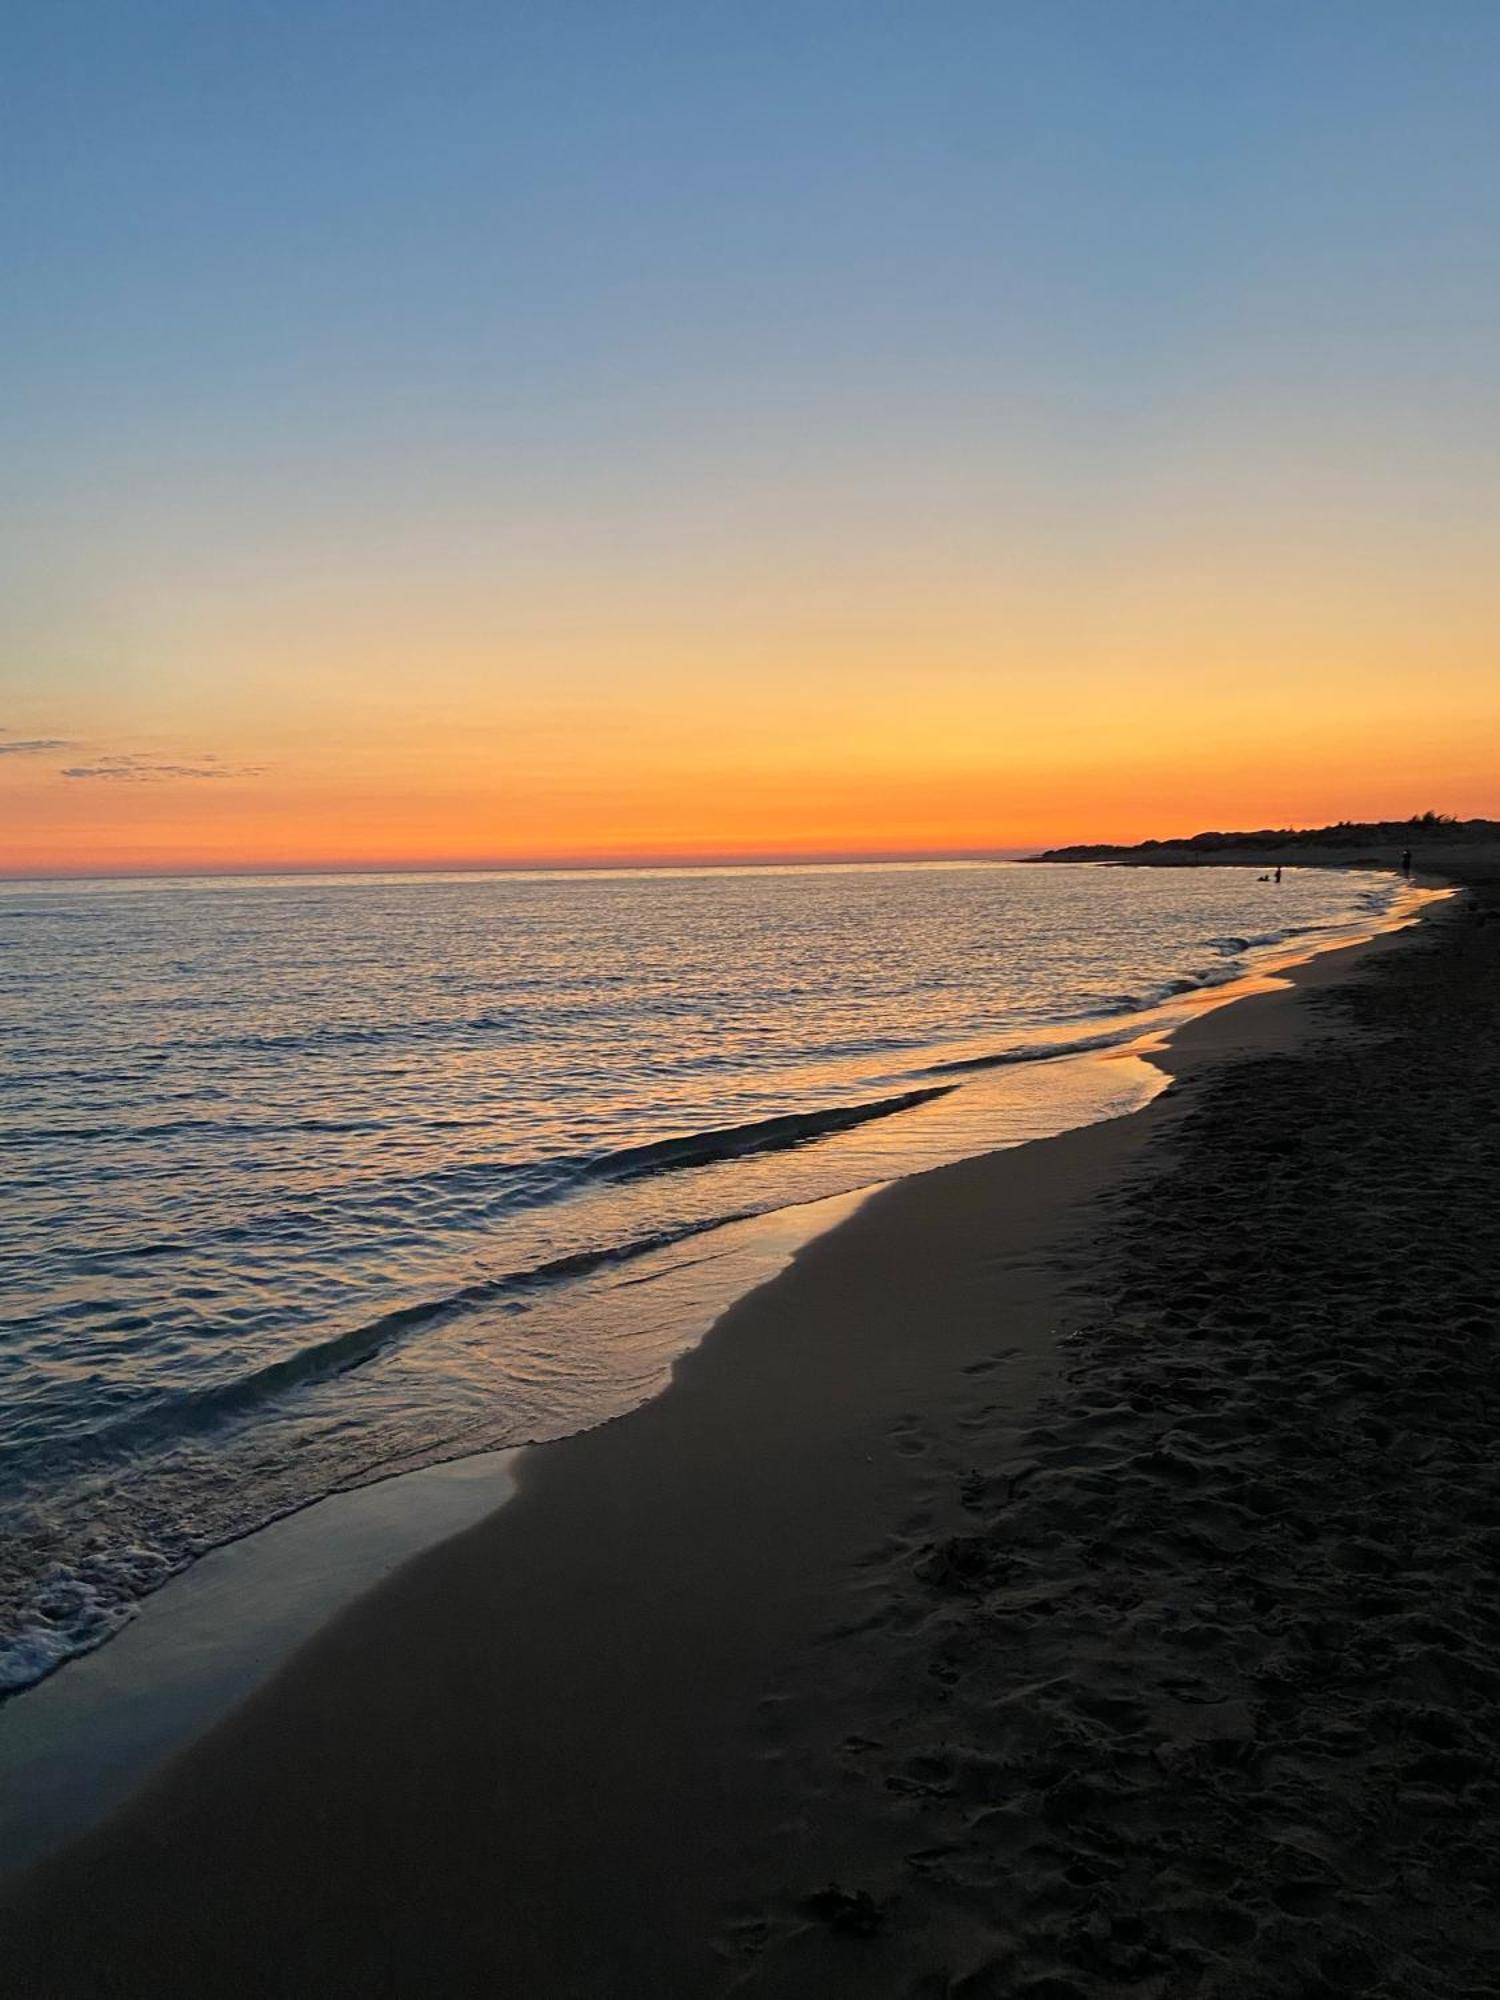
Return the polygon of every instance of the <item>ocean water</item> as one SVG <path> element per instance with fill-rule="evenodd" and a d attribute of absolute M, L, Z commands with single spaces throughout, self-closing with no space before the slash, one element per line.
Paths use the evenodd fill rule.
<path fill-rule="evenodd" d="M 1324 945 L 1373 927 L 1400 893 L 1388 876 L 1295 870 L 1276 888 L 1246 868 L 1158 871 L 978 864 L 461 876 L 0 884 L 0 1151 L 6 1199 L 0 1250 L 0 1690 L 21 1687 L 115 1630 L 141 1597 L 200 1553 L 326 1494 L 445 1456 L 560 1435 L 621 1413 L 661 1387 L 675 1355 L 829 1212 L 812 1206 L 909 1172 L 1135 1108 L 1162 1084 L 1131 1039 L 1297 938 Z"/>

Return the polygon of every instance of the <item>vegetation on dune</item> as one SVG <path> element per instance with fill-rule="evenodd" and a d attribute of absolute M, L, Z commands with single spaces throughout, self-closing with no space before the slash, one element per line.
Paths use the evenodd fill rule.
<path fill-rule="evenodd" d="M 1128 845 L 1102 843 L 1076 845 L 1048 850 L 1036 858 L 1045 861 L 1078 861 L 1153 855 L 1200 855 L 1252 851 L 1259 852 L 1318 848 L 1406 848 L 1420 843 L 1450 845 L 1500 841 L 1500 822 L 1486 819 L 1460 820 L 1454 815 L 1428 810 L 1403 820 L 1372 822 L 1343 821 L 1317 828 L 1268 828 L 1240 831 L 1203 831 L 1187 837 L 1148 840 Z"/>

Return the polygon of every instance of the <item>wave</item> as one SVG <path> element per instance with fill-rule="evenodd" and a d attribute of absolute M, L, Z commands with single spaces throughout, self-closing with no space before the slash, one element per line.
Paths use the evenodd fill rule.
<path fill-rule="evenodd" d="M 756 1153 L 783 1150 L 876 1119 L 894 1115 L 948 1093 L 955 1085 L 918 1088 L 891 1097 L 845 1106 L 786 1114 L 620 1149 L 589 1160 L 583 1170 L 588 1179 L 616 1181 L 708 1164 Z"/>
<path fill-rule="evenodd" d="M 1209 990 L 1246 976 L 1249 967 L 1228 957 L 1231 947 L 1235 958 L 1251 949 L 1280 942 L 1294 933 L 1290 930 L 1262 937 L 1209 939 L 1208 946 L 1227 952 L 1224 961 L 1172 978 L 1143 994 L 1121 994 L 1112 1001 L 1096 1007 L 1087 1018 L 1120 1020 L 1120 1026 L 1066 1040 L 1021 1044 L 987 1054 L 929 1065 L 921 1074 L 938 1075 L 984 1070 L 1008 1065 L 1047 1062 L 1122 1046 L 1146 1030 L 1137 1018 L 1191 992 Z"/>
<path fill-rule="evenodd" d="M 111 1456 L 213 1428 L 288 1391 L 351 1371 L 413 1334 L 480 1307 L 514 1301 L 560 1282 L 584 1277 L 746 1218 L 759 1211 L 743 1208 L 612 1244 L 579 1251 L 521 1270 L 478 1281 L 438 1297 L 399 1308 L 282 1357 L 233 1380 L 182 1392 L 147 1409 L 95 1427 L 80 1458 Z M 620 1150 L 587 1161 L 589 1178 L 619 1181 L 790 1147 L 902 1111 L 949 1093 L 958 1086 L 940 1084 L 861 1104 L 770 1118 L 735 1127 L 719 1128 Z"/>
<path fill-rule="evenodd" d="M 921 1074 L 940 1075 L 967 1073 L 1014 1065 L 1048 1062 L 1119 1046 L 1132 1039 L 1141 1031 L 1133 1024 L 1113 1030 L 1062 1042 L 1025 1044 L 977 1056 L 950 1060 L 929 1066 Z M 1132 1000 L 1121 1003 L 1120 1012 L 1139 1012 L 1141 1003 Z"/>
<path fill-rule="evenodd" d="M 1121 994 L 1074 1019 L 1119 1019 L 1146 1014 L 1187 994 L 1217 988 L 1248 976 L 1253 970 L 1248 954 L 1275 948 L 1298 938 L 1345 927 L 1336 923 L 1314 922 L 1248 935 L 1215 936 L 1204 940 L 1205 948 L 1221 953 L 1220 961 L 1174 977 L 1143 994 Z M 933 1076 L 985 1070 L 1015 1064 L 1048 1062 L 1119 1046 L 1135 1038 L 1143 1029 L 1132 1019 L 1119 1027 L 1065 1040 L 1021 1044 L 987 1054 L 930 1064 L 918 1073 Z M 1371 907 L 1384 907 L 1377 900 L 1380 892 L 1371 892 Z"/>
<path fill-rule="evenodd" d="M 1215 966 L 1201 968 L 1163 983 L 1151 997 L 1146 1005 L 1153 1007 L 1188 994 L 1231 984 L 1245 976 L 1248 968 L 1241 964 L 1228 962 Z"/>
<path fill-rule="evenodd" d="M 618 1183 L 797 1147 L 846 1129 L 912 1109 L 958 1086 L 928 1085 L 883 1098 L 766 1117 L 731 1126 L 711 1128 L 598 1153 L 553 1154 L 530 1161 L 491 1160 L 467 1162 L 426 1176 L 424 1186 L 454 1193 L 503 1184 L 503 1204 L 507 1211 L 548 1203 L 574 1193 L 588 1183 Z"/>
<path fill-rule="evenodd" d="M 284 1393 L 342 1375 L 366 1363 L 410 1335 L 486 1305 L 517 1299 L 559 1282 L 584 1277 L 748 1217 L 747 1211 L 719 1216 L 612 1245 L 567 1255 L 531 1268 L 474 1282 L 441 1296 L 396 1309 L 282 1357 L 233 1380 L 179 1393 L 147 1409 L 96 1427 L 80 1450 L 65 1454 L 73 1464 L 175 1442 L 184 1437 L 214 1429 Z"/>
<path fill-rule="evenodd" d="M 1234 935 L 1210 938 L 1206 941 L 1209 948 L 1218 951 L 1226 957 L 1238 957 L 1252 950 L 1273 947 L 1306 930 L 1321 928 L 1321 926 L 1286 926 L 1272 931 L 1244 936 Z"/>
<path fill-rule="evenodd" d="M 1209 948 L 1219 951 L 1227 957 L 1237 957 L 1253 951 L 1273 948 L 1300 936 L 1309 935 L 1338 927 L 1324 922 L 1313 922 L 1302 924 L 1291 924 L 1268 931 L 1241 936 L 1212 937 L 1206 941 Z"/>

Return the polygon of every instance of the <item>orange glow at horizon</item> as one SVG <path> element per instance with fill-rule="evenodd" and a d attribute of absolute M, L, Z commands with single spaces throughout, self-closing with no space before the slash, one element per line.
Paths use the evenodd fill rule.
<path fill-rule="evenodd" d="M 992 765 L 821 767 L 811 758 L 779 769 L 727 761 L 621 770 L 599 764 L 523 776 L 475 756 L 437 772 L 267 769 L 264 776 L 118 783 L 5 771 L 12 808 L 0 853 L 0 871 L 12 875 L 631 864 L 756 859 L 963 854 L 1020 851 L 1074 842 L 1162 837 L 1216 827 L 1320 824 L 1330 820 L 1396 817 L 1431 807 L 1465 816 L 1500 816 L 1500 783 L 1470 737 L 1413 744 L 1409 732 L 1334 761 L 1326 751 L 1227 743 L 1181 757 L 1147 744 L 1116 763 L 1098 755 L 1041 765 L 996 758 Z"/>
<path fill-rule="evenodd" d="M 1469 550 L 1439 598 L 1422 596 L 1411 566 L 1433 552 L 1408 546 L 1383 567 L 1320 547 L 1260 548 L 1246 535 L 1227 554 L 1217 543 L 1096 565 L 1086 590 L 1040 562 L 1022 582 L 846 554 L 844 568 L 809 597 L 784 570 L 752 601 L 726 577 L 635 579 L 581 608 L 549 572 L 504 599 L 377 577 L 330 605 L 299 572 L 274 592 L 176 597 L 108 682 L 15 701 L 5 711 L 0 753 L 0 873 L 21 874 L 468 866 L 1021 851 L 1060 844 L 1440 811 L 1500 817 L 1500 696 L 1489 653 L 1497 590 Z"/>

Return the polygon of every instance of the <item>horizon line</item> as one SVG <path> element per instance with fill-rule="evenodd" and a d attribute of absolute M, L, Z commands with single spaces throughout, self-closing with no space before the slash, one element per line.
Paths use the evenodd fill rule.
<path fill-rule="evenodd" d="M 609 855 L 556 858 L 466 859 L 436 858 L 423 860 L 357 861 L 322 860 L 279 863 L 214 865 L 207 863 L 129 867 L 9 868 L 0 863 L 0 882 L 205 879 L 262 879 L 292 876 L 348 876 L 643 872 L 661 872 L 677 869 L 886 865 L 897 863 L 1000 862 L 1021 859 L 1044 851 L 1039 844 L 942 849 L 748 851 L 742 854 L 710 853 L 632 857 Z"/>
<path fill-rule="evenodd" d="M 460 857 L 414 857 L 353 860 L 327 857 L 273 862 L 197 862 L 41 868 L 0 864 L 0 883 L 208 879 L 271 879 L 283 877 L 655 872 L 714 869 L 1005 862 L 1080 849 L 1184 846 L 1205 836 L 1201 833 L 1118 840 L 1059 841 L 940 847 L 747 849 L 630 854 L 611 852 L 562 856 Z M 1344 827 L 1414 829 L 1430 817 L 1434 830 L 1473 823 L 1472 818 L 1447 814 L 1372 821 L 1342 820 L 1318 827 L 1268 826 L 1246 830 L 1238 837 L 1325 833 Z"/>

